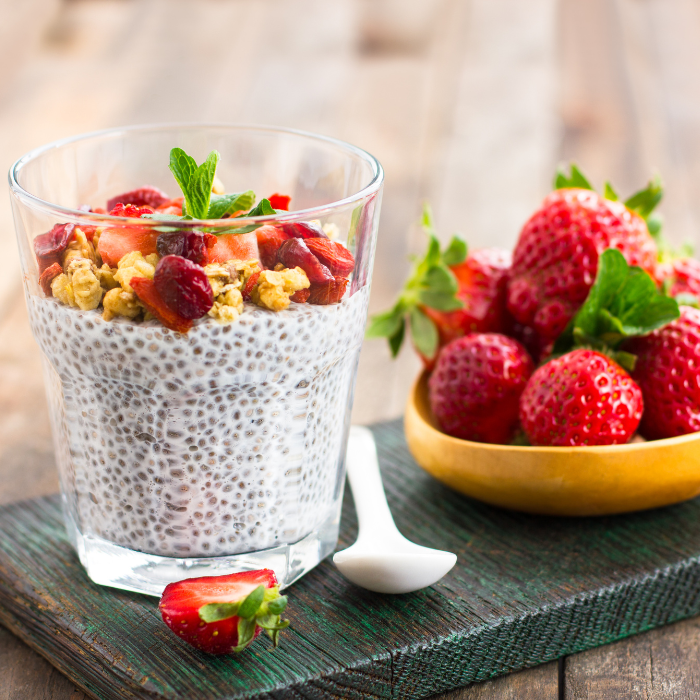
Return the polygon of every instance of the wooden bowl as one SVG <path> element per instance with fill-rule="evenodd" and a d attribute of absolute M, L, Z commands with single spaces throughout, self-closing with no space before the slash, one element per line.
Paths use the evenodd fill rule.
<path fill-rule="evenodd" d="M 444 484 L 464 494 L 491 504 L 528 513 L 562 516 L 608 515 L 665 506 L 687 500 L 700 494 L 700 433 L 660 440 L 623 445 L 588 447 L 536 447 L 495 445 L 468 441 L 452 437 L 440 432 L 430 410 L 428 395 L 427 376 L 425 372 L 414 385 L 407 404 L 405 416 L 405 432 L 409 449 L 420 466 Z"/>

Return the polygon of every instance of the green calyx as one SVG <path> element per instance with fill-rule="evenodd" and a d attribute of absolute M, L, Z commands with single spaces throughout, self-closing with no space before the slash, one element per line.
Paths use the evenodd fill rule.
<path fill-rule="evenodd" d="M 412 271 L 395 304 L 390 310 L 373 316 L 366 332 L 366 338 L 384 337 L 388 339 L 392 357 L 396 357 L 402 345 L 408 321 L 413 342 L 420 353 L 427 358 L 434 358 L 439 341 L 437 326 L 420 307 L 427 307 L 444 313 L 461 309 L 463 305 L 456 295 L 459 287 L 457 279 L 450 268 L 463 262 L 467 255 L 467 243 L 455 236 L 444 250 L 440 251 L 440 243 L 435 233 L 431 209 L 426 204 L 423 211 L 422 226 L 429 239 L 427 252 L 424 257 L 414 259 Z"/>
<path fill-rule="evenodd" d="M 660 251 L 665 242 L 661 235 L 663 221 L 660 215 L 654 211 L 663 196 L 663 187 L 659 176 L 655 175 L 649 182 L 646 187 L 627 198 L 623 203 L 628 209 L 637 213 L 645 220 L 650 234 L 655 240 Z M 593 186 L 578 167 L 572 163 L 568 175 L 563 167 L 559 167 L 556 173 L 554 181 L 554 189 L 575 188 L 594 190 Z M 613 201 L 620 201 L 619 196 L 610 183 L 606 181 L 604 185 L 604 198 Z"/>
<path fill-rule="evenodd" d="M 242 651 L 252 643 L 257 626 L 263 628 L 271 639 L 275 648 L 279 644 L 279 632 L 289 626 L 289 620 L 282 620 L 280 616 L 287 606 L 287 597 L 279 595 L 278 587 L 267 588 L 261 584 L 246 597 L 242 601 L 230 603 L 213 603 L 202 606 L 199 611 L 199 618 L 206 623 L 216 622 L 238 616 L 238 645 L 232 650 L 238 652 Z"/>
<path fill-rule="evenodd" d="M 585 347 L 602 351 L 630 371 L 634 369 L 635 356 L 620 349 L 621 344 L 628 338 L 645 335 L 678 318 L 680 314 L 677 301 L 659 292 L 652 277 L 639 267 L 630 267 L 618 249 L 611 248 L 604 251 L 599 258 L 597 276 L 586 300 L 560 337 L 556 341 L 553 348 L 553 355 L 558 356 L 580 347 Z"/>

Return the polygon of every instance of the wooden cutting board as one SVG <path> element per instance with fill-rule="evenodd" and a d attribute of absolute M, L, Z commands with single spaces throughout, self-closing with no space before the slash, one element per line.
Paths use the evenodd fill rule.
<path fill-rule="evenodd" d="M 439 584 L 420 592 L 401 596 L 383 596 L 363 591 L 347 583 L 327 561 L 289 589 L 291 623 L 277 651 L 264 638 L 240 656 L 208 657 L 182 643 L 160 622 L 156 599 L 99 587 L 87 580 L 65 537 L 58 496 L 21 502 L 0 509 L 0 620 L 90 695 L 105 700 L 129 698 L 217 700 L 239 698 L 419 698 L 569 654 L 700 612 L 700 500 L 640 514 L 592 519 L 560 519 L 528 516 L 492 508 L 451 492 L 422 472 L 408 455 L 399 421 L 374 427 L 389 501 L 400 529 L 416 542 L 457 552 L 458 564 Z M 356 528 L 352 499 L 345 498 L 340 549 L 353 541 Z"/>

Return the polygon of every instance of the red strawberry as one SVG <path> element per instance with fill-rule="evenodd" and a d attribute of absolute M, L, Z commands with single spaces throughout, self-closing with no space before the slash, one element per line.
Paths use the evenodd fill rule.
<path fill-rule="evenodd" d="M 471 441 L 505 444 L 511 440 L 517 425 L 520 396 L 533 370 L 533 362 L 521 344 L 503 335 L 494 333 L 474 333 L 453 341 L 444 347 L 439 354 L 435 369 L 429 380 L 429 388 L 431 408 L 443 431 L 452 436 Z"/>
<path fill-rule="evenodd" d="M 545 341 L 557 339 L 586 297 L 596 275 L 599 255 L 607 248 L 618 248 L 630 265 L 638 266 L 652 274 L 656 265 L 656 247 L 643 218 L 620 202 L 606 199 L 589 189 L 566 188 L 552 192 L 523 228 L 514 252 L 512 275 L 508 287 L 508 308 L 517 321 L 533 328 Z"/>
<path fill-rule="evenodd" d="M 439 333 L 441 346 L 470 332 L 491 332 L 504 333 L 508 329 L 510 320 L 506 308 L 506 291 L 512 258 L 509 251 L 496 248 L 490 248 L 472 251 L 463 262 L 450 268 L 457 279 L 459 287 L 456 296 L 463 303 L 463 308 L 455 311 L 443 312 L 421 306 L 422 311 L 435 322 Z"/>
<path fill-rule="evenodd" d="M 605 355 L 589 349 L 577 349 L 548 362 L 535 371 L 520 398 L 520 418 L 523 429 L 532 445 L 541 446 L 576 446 L 622 444 L 628 442 L 636 430 L 642 416 L 644 405 L 641 390 L 625 370 Z"/>
<path fill-rule="evenodd" d="M 192 321 L 182 316 L 168 307 L 165 303 L 157 289 L 154 281 L 146 278 L 135 277 L 130 280 L 130 284 L 138 298 L 151 313 L 165 326 L 174 331 L 182 333 L 186 333 L 192 328 Z"/>
<path fill-rule="evenodd" d="M 148 206 L 139 207 L 132 204 L 128 204 L 118 203 L 110 210 L 109 214 L 112 216 L 116 216 L 132 218 L 139 218 L 145 214 L 153 214 L 154 210 Z"/>
<path fill-rule="evenodd" d="M 108 200 L 106 208 L 110 212 L 118 203 L 136 205 L 137 207 L 144 206 L 155 208 L 160 206 L 170 198 L 163 192 L 157 188 L 150 186 L 145 186 L 119 195 Z"/>
<path fill-rule="evenodd" d="M 644 397 L 645 409 L 639 431 L 646 439 L 659 439 L 700 431 L 700 310 L 686 306 L 680 306 L 680 318 L 648 335 L 630 340 L 624 348 L 638 357 L 632 376 L 641 388 Z"/>
<path fill-rule="evenodd" d="M 353 271 L 355 264 L 355 260 L 351 252 L 339 242 L 321 238 L 305 239 L 306 245 L 319 261 L 328 268 L 334 277 L 348 277 Z"/>
<path fill-rule="evenodd" d="M 182 210 L 184 202 L 184 197 L 179 197 L 164 202 L 156 208 L 156 212 L 178 216 L 182 216 Z"/>
<path fill-rule="evenodd" d="M 288 211 L 291 198 L 290 196 L 276 193 L 267 198 L 270 203 L 273 209 Z"/>
<path fill-rule="evenodd" d="M 660 264 L 657 271 L 657 280 L 666 285 L 667 292 L 670 296 L 675 297 L 679 295 L 691 295 L 700 301 L 700 260 L 692 258 L 685 257 L 678 258 L 668 263 Z"/>
<path fill-rule="evenodd" d="M 305 298 L 309 304 L 322 305 L 326 305 L 339 303 L 342 299 L 345 293 L 348 283 L 348 279 L 341 277 L 336 277 L 328 282 L 319 284 L 312 284 L 309 290 L 309 295 Z"/>
<path fill-rule="evenodd" d="M 277 259 L 277 254 L 280 247 L 290 236 L 277 227 L 270 225 L 266 225 L 255 230 L 261 263 L 267 269 L 274 269 Z"/>
<path fill-rule="evenodd" d="M 207 263 L 223 263 L 233 259 L 245 261 L 255 259 L 259 259 L 259 255 L 256 236 L 255 232 L 241 234 L 225 234 L 217 236 L 217 239 L 213 246 L 207 250 Z"/>
<path fill-rule="evenodd" d="M 289 625 L 288 620 L 281 620 L 280 616 L 286 607 L 287 597 L 279 595 L 277 579 L 270 568 L 221 576 L 194 578 L 170 584 L 164 590 L 159 606 L 164 623 L 178 636 L 197 649 L 212 654 L 225 654 L 242 651 L 265 629 L 277 647 L 279 631 Z"/>
<path fill-rule="evenodd" d="M 111 267 L 116 267 L 123 256 L 132 251 L 139 251 L 145 256 L 157 252 L 157 243 L 160 233 L 152 228 L 136 225 L 132 226 L 119 226 L 104 228 L 98 242 L 98 251 L 103 261 Z"/>

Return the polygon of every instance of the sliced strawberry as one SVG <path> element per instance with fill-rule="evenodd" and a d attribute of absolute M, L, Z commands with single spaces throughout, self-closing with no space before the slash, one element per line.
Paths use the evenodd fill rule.
<path fill-rule="evenodd" d="M 51 283 L 54 278 L 63 272 L 63 269 L 60 263 L 55 262 L 45 269 L 41 274 L 39 280 L 40 285 L 46 296 L 52 296 Z"/>
<path fill-rule="evenodd" d="M 286 606 L 287 598 L 279 595 L 276 576 L 270 568 L 221 576 L 194 578 L 170 584 L 164 590 L 159 606 L 164 623 L 178 636 L 197 649 L 212 654 L 226 654 L 243 650 L 265 629 L 276 647 L 280 630 L 288 626 L 289 622 L 279 618 Z"/>
<path fill-rule="evenodd" d="M 107 203 L 106 207 L 109 212 L 119 203 L 140 206 L 146 206 L 155 208 L 161 205 L 169 199 L 168 195 L 153 186 L 146 186 L 130 191 L 112 198 Z"/>
<path fill-rule="evenodd" d="M 306 274 L 311 284 L 323 284 L 333 281 L 333 276 L 328 268 L 320 262 L 310 250 L 303 239 L 295 238 L 290 238 L 281 245 L 278 250 L 277 260 L 288 268 L 300 267 Z"/>
<path fill-rule="evenodd" d="M 339 303 L 344 295 L 348 284 L 348 279 L 341 277 L 335 277 L 332 281 L 321 284 L 312 284 L 310 288 L 310 293 L 307 300 L 309 304 L 324 305 Z"/>
<path fill-rule="evenodd" d="M 40 274 L 41 273 L 55 263 L 60 261 L 61 254 L 66 248 L 75 235 L 75 226 L 72 224 L 56 224 L 49 232 L 39 235 L 34 239 L 33 244 L 39 267 Z"/>
<path fill-rule="evenodd" d="M 78 227 L 84 233 L 87 240 L 91 242 L 93 241 L 95 233 L 97 229 L 97 226 L 92 226 L 82 225 Z"/>
<path fill-rule="evenodd" d="M 207 263 L 223 263 L 229 260 L 234 259 L 246 261 L 247 260 L 259 259 L 259 256 L 256 233 L 252 232 L 244 234 L 226 234 L 218 236 L 216 242 L 208 251 L 208 258 Z"/>
<path fill-rule="evenodd" d="M 98 241 L 98 251 L 103 261 L 111 267 L 116 267 L 123 256 L 132 251 L 139 251 L 145 256 L 157 252 L 157 243 L 160 233 L 150 228 L 141 226 L 117 226 L 104 229 Z"/>
<path fill-rule="evenodd" d="M 281 210 L 288 211 L 291 198 L 290 196 L 276 193 L 267 198 L 273 208 L 277 210 Z"/>
<path fill-rule="evenodd" d="M 310 287 L 309 288 L 299 290 L 293 294 L 290 298 L 291 301 L 298 303 L 306 303 L 308 300 L 311 293 Z"/>
<path fill-rule="evenodd" d="M 284 241 L 289 240 L 290 236 L 277 227 L 270 225 L 266 225 L 256 230 L 257 241 L 260 257 L 260 261 L 265 269 L 273 269 L 277 261 L 277 254 L 280 247 Z"/>
<path fill-rule="evenodd" d="M 256 284 L 260 276 L 261 272 L 256 272 L 251 274 L 246 283 L 241 293 L 242 297 L 244 301 L 250 301 L 252 291 Z"/>
<path fill-rule="evenodd" d="M 145 206 L 141 207 L 131 204 L 118 203 L 109 213 L 112 216 L 116 216 L 132 218 L 139 218 L 145 214 L 153 214 L 155 209 Z"/>
<path fill-rule="evenodd" d="M 139 299 L 154 316 L 166 327 L 177 332 L 186 333 L 192 328 L 192 321 L 181 316 L 176 312 L 170 309 L 164 302 L 155 285 L 154 281 L 146 278 L 135 277 L 130 280 L 130 284 Z"/>
<path fill-rule="evenodd" d="M 306 245 L 321 263 L 330 269 L 333 276 L 347 277 L 353 271 L 355 264 L 355 260 L 351 252 L 344 246 L 338 242 L 328 239 L 316 238 L 305 240 Z"/>

